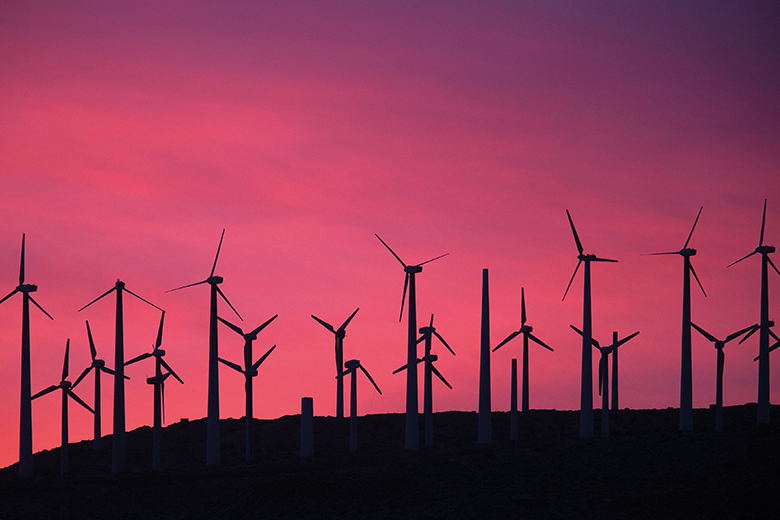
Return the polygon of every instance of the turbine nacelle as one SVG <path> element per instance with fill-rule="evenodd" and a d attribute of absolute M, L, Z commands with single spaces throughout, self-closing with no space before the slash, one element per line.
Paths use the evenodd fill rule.
<path fill-rule="evenodd" d="M 434 333 L 436 331 L 435 327 L 429 326 L 424 326 L 419 329 L 419 333 L 423 335 L 426 335 Z"/>
<path fill-rule="evenodd" d="M 688 257 L 696 255 L 697 251 L 696 249 L 690 248 L 684 248 L 679 251 L 679 254 L 685 257 Z"/>
<path fill-rule="evenodd" d="M 406 266 L 404 267 L 404 271 L 408 274 L 416 274 L 422 272 L 422 267 L 419 265 L 413 265 L 415 266 L 409 265 L 411 266 Z"/>
<path fill-rule="evenodd" d="M 767 245 L 763 245 L 756 248 L 754 252 L 762 254 L 767 254 L 774 253 L 777 249 L 773 246 Z"/>
<path fill-rule="evenodd" d="M 19 292 L 24 293 L 36 292 L 38 287 L 34 284 L 21 284 L 15 289 Z"/>
<path fill-rule="evenodd" d="M 72 385 L 72 384 L 70 381 L 64 380 L 62 382 L 61 380 L 59 387 L 63 389 L 64 390 L 70 389 Z"/>
<path fill-rule="evenodd" d="M 360 366 L 360 364 L 359 360 L 356 360 L 352 359 L 354 360 L 349 360 L 345 362 L 345 367 L 349 372 L 349 370 L 353 370 Z"/>
<path fill-rule="evenodd" d="M 212 285 L 216 285 L 220 284 L 224 281 L 223 277 L 215 275 L 213 275 L 208 278 L 207 278 L 206 282 Z"/>
<path fill-rule="evenodd" d="M 101 369 L 105 367 L 105 361 L 101 359 L 94 359 L 91 366 L 98 369 Z"/>
<path fill-rule="evenodd" d="M 125 283 L 118 279 L 116 283 L 115 284 L 115 289 L 118 290 L 123 290 L 125 287 Z"/>
<path fill-rule="evenodd" d="M 158 348 L 153 351 L 152 355 L 156 357 L 160 357 L 164 356 L 166 352 L 164 351 L 166 350 Z"/>
<path fill-rule="evenodd" d="M 533 327 L 529 325 L 523 325 L 519 330 L 518 332 L 521 333 L 530 333 L 533 331 Z"/>
<path fill-rule="evenodd" d="M 252 378 L 250 377 L 255 377 L 258 375 L 258 371 L 257 368 L 253 367 L 250 367 L 245 373 L 246 376 Z"/>

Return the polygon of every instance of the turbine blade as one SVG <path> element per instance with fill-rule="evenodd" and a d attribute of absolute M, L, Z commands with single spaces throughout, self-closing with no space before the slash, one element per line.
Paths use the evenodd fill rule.
<path fill-rule="evenodd" d="M 229 301 L 219 287 L 215 285 L 216 290 L 218 293 L 230 307 L 239 318 L 243 321 L 243 319 L 241 316 Z"/>
<path fill-rule="evenodd" d="M 738 344 L 742 344 L 744 342 L 753 334 L 760 329 L 760 325 L 756 324 L 752 326 L 750 331 L 740 340 Z"/>
<path fill-rule="evenodd" d="M 599 342 L 593 338 L 591 338 L 591 342 L 593 346 L 600 350 L 601 350 L 601 348 Z M 584 337 L 584 333 L 579 329 L 573 325 L 570 325 L 571 328 L 580 335 Z"/>
<path fill-rule="evenodd" d="M 73 384 L 71 387 L 72 389 L 76 387 L 87 374 L 95 367 L 91 366 L 90 366 L 85 369 Z"/>
<path fill-rule="evenodd" d="M 243 374 L 245 374 L 245 372 L 239 365 L 224 359 L 220 357 L 218 357 L 218 361 L 235 370 Z"/>
<path fill-rule="evenodd" d="M 767 261 L 776 272 L 779 276 L 780 274 L 780 270 L 778 270 L 778 269 L 769 257 L 767 254 Z"/>
<path fill-rule="evenodd" d="M 759 246 L 760 248 L 763 244 L 764 232 L 765 227 L 766 207 L 767 203 L 767 199 L 765 199 L 763 211 L 762 222 L 760 236 Z"/>
<path fill-rule="evenodd" d="M 416 265 L 418 266 L 418 267 L 431 262 L 438 259 L 442 258 L 449 255 L 451 253 L 446 253 Z"/>
<path fill-rule="evenodd" d="M 142 354 L 124 363 L 124 367 L 137 362 L 150 357 L 154 355 L 153 354 L 148 352 L 143 354 Z"/>
<path fill-rule="evenodd" d="M 375 233 L 375 235 L 382 243 L 393 255 L 401 264 L 404 268 L 408 267 L 406 265 L 394 251 L 383 241 L 379 235 Z"/>
<path fill-rule="evenodd" d="M 94 414 L 94 410 L 88 405 L 71 390 L 73 389 L 69 389 L 65 391 L 68 392 L 66 393 L 78 403 L 89 411 Z"/>
<path fill-rule="evenodd" d="M 433 328 L 433 326 L 434 314 L 432 313 L 429 325 L 429 327 Z"/>
<path fill-rule="evenodd" d="M 416 343 L 418 344 L 425 340 L 429 337 L 429 334 L 424 334 L 420 336 L 421 337 L 417 339 Z"/>
<path fill-rule="evenodd" d="M 548 350 L 553 351 L 553 349 L 540 340 L 532 334 L 528 332 L 528 337 L 535 342 L 541 346 L 548 349 Z"/>
<path fill-rule="evenodd" d="M 732 266 L 748 258 L 753 255 L 759 253 L 756 251 L 754 251 L 736 261 L 728 265 L 727 268 Z"/>
<path fill-rule="evenodd" d="M 224 227 L 223 230 L 218 247 L 217 253 L 216 254 L 215 259 L 210 276 L 214 276 L 214 274 L 216 267 L 218 258 L 221 248 L 221 247 L 225 232 L 225 231 Z"/>
<path fill-rule="evenodd" d="M 204 280 L 202 281 L 193 283 L 182 286 L 166 291 L 164 292 L 167 293 L 177 291 L 181 289 L 182 289 L 208 283 L 208 280 Z"/>
<path fill-rule="evenodd" d="M 220 321 L 227 326 L 237 333 L 242 336 L 244 336 L 244 334 L 241 328 L 237 326 L 218 316 L 218 320 Z"/>
<path fill-rule="evenodd" d="M 616 348 L 624 344 L 638 335 L 640 331 L 636 331 L 636 332 L 620 340 L 615 344 L 614 348 Z"/>
<path fill-rule="evenodd" d="M 579 254 L 583 254 L 583 247 L 581 243 L 577 233 L 568 209 L 566 211 L 567 215 L 571 228 L 576 244 Z"/>
<path fill-rule="evenodd" d="M 703 288 L 703 287 L 699 280 L 694 268 L 693 267 L 692 263 L 691 262 L 690 267 L 691 271 L 694 276 L 695 279 L 705 297 L 707 297 L 707 295 Z"/>
<path fill-rule="evenodd" d="M 71 340 L 67 339 L 66 344 L 66 349 L 64 359 L 62 375 L 62 381 L 65 381 L 67 378 L 69 370 L 69 351 L 70 341 Z"/>
<path fill-rule="evenodd" d="M 579 267 L 582 262 L 582 260 L 578 260 L 578 262 L 576 266 L 573 274 L 568 285 L 562 299 L 562 301 L 564 301 L 570 287 L 575 277 Z"/>
<path fill-rule="evenodd" d="M 613 259 L 609 259 L 597 257 L 593 257 L 591 260 L 591 261 L 600 262 L 608 262 L 617 263 L 618 261 Z"/>
<path fill-rule="evenodd" d="M 161 319 L 159 325 L 157 339 L 155 345 L 155 349 L 157 349 L 162 345 L 163 323 L 164 323 L 165 311 L 162 311 Z"/>
<path fill-rule="evenodd" d="M 410 274 L 406 272 L 405 278 L 402 300 L 399 318 L 399 322 L 403 321 L 402 320 L 404 306 L 406 295 Z"/>
<path fill-rule="evenodd" d="M 19 292 L 18 289 L 15 289 L 11 292 L 1 300 L 0 299 L 0 304 L 2 303 L 18 292 Z"/>
<path fill-rule="evenodd" d="M 395 374 L 406 369 L 408 365 L 409 364 L 404 364 L 403 366 L 399 368 L 392 372 L 392 374 Z"/>
<path fill-rule="evenodd" d="M 768 331 L 769 335 L 777 341 L 780 341 L 780 339 L 770 328 Z"/>
<path fill-rule="evenodd" d="M 448 387 L 452 390 L 452 387 L 439 371 L 437 370 L 435 366 L 431 363 L 431 369 L 434 374 Z"/>
<path fill-rule="evenodd" d="M 451 348 L 439 333 L 435 331 L 433 331 L 433 333 L 449 351 L 454 355 L 455 355 L 454 351 Z"/>
<path fill-rule="evenodd" d="M 253 334 L 257 334 L 261 331 L 278 317 L 278 314 L 272 317 L 252 331 L 251 330 L 250 335 Z"/>
<path fill-rule="evenodd" d="M 524 287 L 521 287 L 521 326 L 524 326 L 526 322 L 526 311 L 524 295 Z"/>
<path fill-rule="evenodd" d="M 358 367 L 366 376 L 376 389 L 381 396 L 382 393 L 378 386 L 366 369 L 361 365 L 358 365 Z"/>
<path fill-rule="evenodd" d="M 711 342 L 716 343 L 717 339 L 709 333 L 697 325 L 695 323 L 691 322 L 691 326 L 695 328 L 698 332 Z"/>
<path fill-rule="evenodd" d="M 331 325 L 323 320 L 313 315 L 311 315 L 311 317 L 321 324 L 324 327 L 331 332 L 335 334 L 335 330 L 332 325 Z"/>
<path fill-rule="evenodd" d="M 96 350 L 91 332 L 91 331 L 88 320 L 86 320 L 86 324 L 88 336 L 89 343 L 90 345 L 91 357 L 93 361 L 96 359 Z"/>
<path fill-rule="evenodd" d="M 274 345 L 259 359 L 251 366 L 256 370 L 260 366 L 276 347 L 276 345 Z"/>
<path fill-rule="evenodd" d="M 77 312 L 80 312 L 99 300 L 108 295 L 112 292 L 116 290 L 116 285 L 109 290 L 89 303 L 78 310 Z"/>
<path fill-rule="evenodd" d="M 167 363 L 164 359 L 160 358 L 160 362 L 170 374 L 182 384 L 184 384 L 183 380 L 178 376 L 175 372 Z"/>
<path fill-rule="evenodd" d="M 338 330 L 341 331 L 345 330 L 348 325 L 358 311 L 359 309 L 358 307 L 347 319 L 339 328 Z"/>
<path fill-rule="evenodd" d="M 159 310 L 164 312 L 164 310 L 154 304 L 143 298 L 134 293 L 130 290 L 125 287 L 124 291 L 132 295 L 142 301 L 154 307 Z"/>
<path fill-rule="evenodd" d="M 494 352 L 513 339 L 522 332 L 518 331 L 514 331 L 516 332 L 513 332 L 495 347 L 492 351 L 493 352 Z"/>
<path fill-rule="evenodd" d="M 25 241 L 26 235 L 23 233 L 21 253 L 20 272 L 19 281 L 19 285 L 23 285 L 25 278 Z"/>
<path fill-rule="evenodd" d="M 111 375 L 114 375 L 115 377 L 115 372 L 111 369 L 105 366 L 104 366 L 99 369 Z M 129 379 L 129 377 L 125 376 L 126 379 Z"/>
<path fill-rule="evenodd" d="M 31 400 L 33 400 L 39 397 L 40 397 L 60 388 L 58 385 L 52 385 L 39 392 L 31 397 Z"/>
<path fill-rule="evenodd" d="M 694 223 L 690 233 L 687 240 L 686 241 L 684 246 L 683 249 L 686 249 L 691 238 L 703 208 L 703 206 L 701 206 Z"/>
<path fill-rule="evenodd" d="M 49 313 L 38 304 L 32 296 L 28 294 L 28 297 L 31 302 L 48 317 L 52 320 L 54 319 Z"/>
<path fill-rule="evenodd" d="M 753 326 L 749 326 L 737 332 L 733 333 L 727 337 L 724 341 L 724 343 L 727 343 L 740 336 L 744 333 L 748 331 L 753 328 Z"/>

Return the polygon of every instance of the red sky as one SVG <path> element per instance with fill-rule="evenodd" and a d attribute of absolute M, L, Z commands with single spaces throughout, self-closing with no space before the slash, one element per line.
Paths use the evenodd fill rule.
<path fill-rule="evenodd" d="M 620 262 L 593 266 L 594 335 L 607 343 L 613 330 L 642 333 L 621 351 L 621 407 L 658 408 L 679 405 L 682 257 L 640 257 L 640 253 L 681 249 L 700 206 L 705 207 L 690 245 L 699 251 L 693 263 L 709 297 L 693 287 L 693 321 L 720 337 L 758 321 L 760 262 L 756 257 L 726 270 L 725 266 L 757 247 L 763 200 L 768 197 L 766 243 L 780 246 L 780 75 L 779 10 L 772 2 L 721 3 L 525 2 L 329 2 L 325 3 L 185 2 L 5 2 L 0 6 L 0 289 L 5 295 L 17 285 L 21 233 L 27 233 L 27 280 L 40 286 L 35 298 L 56 320 L 32 311 L 32 392 L 59 381 L 66 338 L 71 338 L 71 381 L 90 362 L 84 320 L 89 318 L 100 355 L 113 367 L 113 299 L 76 311 L 122 278 L 133 291 L 167 310 L 164 343 L 168 361 L 187 385 L 167 384 L 167 421 L 205 417 L 209 298 L 206 286 L 167 294 L 163 291 L 208 277 L 222 228 L 227 228 L 217 271 L 225 280 L 222 289 L 245 318 L 248 329 L 279 313 L 255 344 L 256 353 L 278 345 L 256 378 L 255 415 L 266 419 L 299 412 L 301 396 L 313 396 L 316 415 L 335 414 L 333 337 L 310 317 L 311 313 L 337 326 L 359 306 L 345 341 L 345 359 L 359 358 L 385 393 L 380 395 L 362 380 L 359 413 L 403 412 L 406 376 L 390 374 L 405 362 L 406 325 L 397 323 L 404 272 L 372 234 L 379 233 L 408 264 L 448 252 L 449 256 L 426 266 L 418 279 L 419 321 L 435 313 L 437 328 L 458 354 L 454 358 L 441 347 L 438 367 L 455 388 L 434 387 L 435 410 L 477 409 L 481 269 L 490 268 L 491 342 L 495 345 L 519 326 L 520 288 L 525 287 L 530 325 L 556 352 L 531 351 L 531 407 L 578 409 L 580 339 L 568 326 L 582 321 L 582 275 L 564 302 L 560 300 L 576 263 L 576 250 L 564 209 L 570 210 L 586 250 Z M 0 305 L 0 467 L 17 461 L 21 308 L 19 296 Z M 755 402 L 758 339 L 726 346 L 725 404 Z M 128 429 L 152 423 L 151 361 L 127 367 Z M 127 359 L 151 349 L 159 313 L 130 298 L 125 315 Z M 697 334 L 693 346 L 695 407 L 714 403 L 716 352 Z M 59 445 L 59 399 L 48 395 L 33 404 L 35 451 Z M 519 340 L 493 354 L 493 409 L 508 409 L 510 359 L 521 354 Z M 222 418 L 243 416 L 243 378 L 223 367 L 220 377 Z M 71 409 L 71 440 L 90 438 L 92 416 L 75 405 Z M 234 332 L 220 328 L 220 354 L 238 363 L 243 342 Z M 772 401 L 780 403 L 780 358 L 772 358 Z M 112 390 L 104 384 L 104 432 L 110 433 Z M 772 274 L 769 300 L 776 305 L 780 278 Z M 92 403 L 91 381 L 78 386 L 79 396 Z"/>

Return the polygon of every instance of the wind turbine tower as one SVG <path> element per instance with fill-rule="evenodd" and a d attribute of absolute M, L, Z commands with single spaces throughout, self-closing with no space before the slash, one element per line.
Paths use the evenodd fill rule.
<path fill-rule="evenodd" d="M 208 283 L 211 287 L 210 309 L 208 391 L 207 417 L 206 465 L 220 465 L 219 398 L 218 361 L 218 324 L 217 297 L 218 293 L 241 320 L 244 321 L 218 286 L 224 281 L 223 277 L 214 275 L 225 231 L 223 230 L 213 265 L 210 275 L 207 279 L 172 289 L 165 292 L 171 292 L 186 288 Z"/>
<path fill-rule="evenodd" d="M 583 248 L 568 210 L 566 210 L 568 218 L 578 251 L 578 262 L 563 297 L 562 301 L 566 296 L 580 265 L 584 262 L 584 284 L 583 307 L 581 392 L 580 427 L 580 438 L 593 438 L 593 407 L 592 384 L 592 354 L 591 347 L 593 339 L 592 334 L 591 287 L 591 279 L 590 262 L 617 262 L 617 260 L 605 259 L 592 254 L 584 254 Z"/>
<path fill-rule="evenodd" d="M 690 233 L 682 249 L 678 251 L 646 254 L 646 256 L 659 255 L 670 255 L 679 254 L 684 258 L 683 269 L 683 305 L 682 328 L 681 371 L 680 416 L 679 428 L 683 431 L 693 431 L 692 421 L 693 415 L 692 382 L 691 326 L 691 309 L 690 274 L 692 273 L 705 297 L 706 293 L 703 288 L 693 267 L 690 258 L 696 254 L 696 249 L 687 248 L 703 208 L 703 205 L 699 211 Z"/>
<path fill-rule="evenodd" d="M 419 450 L 419 445 L 418 388 L 416 363 L 417 357 L 416 293 L 415 275 L 421 272 L 423 265 L 448 255 L 449 252 L 416 265 L 407 265 L 400 258 L 376 233 L 375 235 L 380 241 L 402 265 L 405 273 L 405 280 L 399 322 L 402 318 L 404 304 L 408 288 L 409 298 L 407 355 L 407 376 L 405 430 L 405 450 Z"/>
<path fill-rule="evenodd" d="M 62 419 L 61 442 L 61 474 L 63 475 L 69 472 L 69 456 L 68 449 L 69 445 L 68 434 L 68 396 L 74 400 L 92 413 L 95 413 L 89 406 L 74 393 L 75 385 L 71 385 L 67 378 L 69 370 L 69 346 L 70 342 L 68 338 L 66 345 L 66 349 L 63 366 L 62 379 L 59 384 L 50 386 L 34 395 L 31 399 L 35 399 L 58 389 L 62 389 Z"/>
<path fill-rule="evenodd" d="M 780 272 L 768 256 L 776 251 L 776 247 L 763 244 L 766 215 L 766 199 L 765 199 L 758 247 L 752 252 L 729 265 L 729 267 L 756 254 L 761 254 L 762 259 L 761 268 L 761 296 L 759 330 L 759 341 L 757 419 L 757 424 L 770 424 L 770 381 L 769 348 L 770 322 L 769 318 L 768 273 L 768 264 L 777 272 L 780 276 Z"/>
<path fill-rule="evenodd" d="M 358 307 L 337 330 L 333 326 L 313 315 L 310 316 L 328 330 L 334 334 L 335 338 L 335 354 L 337 370 L 337 385 L 336 414 L 337 418 L 344 418 L 344 406 L 343 383 L 342 371 L 343 361 L 343 342 L 346 332 L 346 328 L 359 309 Z"/>
<path fill-rule="evenodd" d="M 103 371 L 110 375 L 114 376 L 115 372 L 107 367 L 104 360 L 96 358 L 97 354 L 88 320 L 87 319 L 86 324 L 92 360 L 91 365 L 84 370 L 74 383 L 73 387 L 77 386 L 82 379 L 87 376 L 91 370 L 95 369 L 94 412 L 94 430 L 93 449 L 98 450 L 102 449 L 102 442 L 101 423 L 102 419 L 101 412 L 101 383 L 100 372 Z M 124 376 L 125 380 L 130 377 Z"/>
<path fill-rule="evenodd" d="M 245 342 L 244 349 L 244 368 L 238 365 L 222 358 L 217 359 L 227 366 L 241 373 L 245 376 L 245 424 L 245 461 L 253 461 L 252 434 L 253 410 L 253 378 L 258 375 L 258 368 L 276 347 L 275 345 L 270 349 L 259 359 L 255 362 L 252 361 L 253 357 L 253 342 L 257 339 L 257 335 L 279 315 L 276 315 L 271 318 L 247 334 L 239 327 L 220 317 L 218 319 L 235 332 L 244 338 Z"/>
<path fill-rule="evenodd" d="M 379 393 L 381 395 L 381 391 L 373 379 L 361 364 L 359 360 L 350 360 L 344 363 L 346 370 L 341 374 L 345 376 L 352 373 L 351 382 L 350 411 L 350 452 L 357 452 L 357 370 L 359 369 L 363 372 Z"/>
<path fill-rule="evenodd" d="M 20 292 L 23 296 L 22 304 L 21 368 L 21 387 L 20 420 L 19 463 L 19 476 L 28 477 L 33 475 L 32 442 L 32 425 L 30 351 L 30 326 L 29 305 L 30 301 L 52 320 L 54 319 L 32 298 L 31 293 L 37 291 L 37 285 L 25 283 L 25 234 L 23 234 L 22 241 L 19 285 L 9 294 L 0 300 L 1 304 L 15 294 Z"/>
<path fill-rule="evenodd" d="M 162 470 L 161 463 L 161 447 L 162 423 L 164 420 L 164 385 L 167 378 L 172 375 L 182 384 L 184 384 L 183 380 L 176 374 L 163 358 L 166 353 L 165 350 L 161 349 L 164 318 L 165 312 L 162 313 L 156 342 L 153 347 L 152 351 L 140 355 L 126 362 L 125 365 L 129 365 L 150 357 L 155 357 L 155 375 L 147 379 L 147 384 L 153 385 L 154 389 L 153 426 L 153 470 L 158 471 Z M 161 372 L 164 367 L 166 372 Z"/>
<path fill-rule="evenodd" d="M 444 346 L 455 356 L 454 352 L 438 332 L 433 325 L 433 314 L 432 314 L 429 326 L 420 328 L 419 332 L 423 335 L 418 339 L 418 343 L 424 341 L 425 343 L 425 355 L 421 358 L 417 359 L 417 363 L 425 362 L 424 369 L 424 405 L 425 427 L 425 446 L 433 446 L 433 433 L 432 420 L 433 416 L 432 391 L 432 375 L 436 375 L 448 388 L 452 389 L 452 387 L 439 371 L 434 367 L 434 362 L 438 360 L 438 356 L 431 353 L 432 345 L 432 337 L 435 335 Z M 408 365 L 404 365 L 392 373 L 394 374 L 406 369 Z"/>
<path fill-rule="evenodd" d="M 118 279 L 114 287 L 80 309 L 80 312 L 116 290 L 115 348 L 113 428 L 112 445 L 112 472 L 116 473 L 124 471 L 127 462 L 126 449 L 125 397 L 124 386 L 124 344 L 123 311 L 123 293 L 126 292 L 162 312 L 162 309 L 127 289 L 125 283 Z"/>

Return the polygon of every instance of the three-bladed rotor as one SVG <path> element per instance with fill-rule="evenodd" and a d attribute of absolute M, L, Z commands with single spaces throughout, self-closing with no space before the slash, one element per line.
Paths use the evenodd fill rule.
<path fill-rule="evenodd" d="M 48 317 L 53 320 L 53 318 L 42 306 L 37 303 L 30 293 L 37 291 L 37 285 L 25 283 L 25 234 L 23 234 L 21 250 L 20 272 L 19 279 L 19 285 L 1 300 L 0 301 L 1 304 L 12 296 L 17 293 L 22 293 L 26 295 L 28 299 Z"/>
<path fill-rule="evenodd" d="M 346 332 L 346 328 L 356 314 L 360 310 L 357 308 L 345 321 L 338 329 L 334 329 L 332 325 L 317 317 L 311 314 L 311 317 L 336 336 L 337 338 L 342 339 L 345 337 Z"/>
<path fill-rule="evenodd" d="M 359 360 L 352 359 L 345 362 L 345 368 L 347 369 L 342 372 L 342 377 L 355 372 L 359 369 L 363 372 L 379 393 L 381 395 L 382 393 L 378 386 L 366 369 L 362 365 Z"/>
<path fill-rule="evenodd" d="M 402 297 L 401 308 L 399 318 L 399 322 L 402 320 L 403 312 L 409 281 L 410 275 L 416 274 L 422 272 L 422 266 L 433 261 L 448 255 L 450 254 L 448 252 L 416 265 L 406 265 L 395 252 L 375 233 L 375 235 L 386 248 L 388 249 L 404 268 L 405 276 L 404 288 Z"/>
<path fill-rule="evenodd" d="M 591 337 L 591 341 L 593 346 L 601 352 L 603 361 L 599 363 L 599 396 L 602 392 L 604 373 L 606 369 L 606 356 L 614 352 L 621 346 L 638 335 L 640 331 L 638 331 L 622 339 L 612 343 L 609 345 L 601 346 L 597 340 Z M 581 336 L 583 336 L 583 332 L 573 325 L 569 326 Z M 617 333 L 614 333 L 615 337 L 617 337 Z"/>
<path fill-rule="evenodd" d="M 568 292 L 582 262 L 618 262 L 616 260 L 601 258 L 593 254 L 585 254 L 582 244 L 578 235 L 572 219 L 568 210 L 566 210 L 567 215 L 579 255 L 577 256 L 578 262 L 561 301 L 564 301 Z"/>
<path fill-rule="evenodd" d="M 780 275 L 780 271 L 774 264 L 767 254 L 776 252 L 776 248 L 773 246 L 763 244 L 765 225 L 767 200 L 765 199 L 763 211 L 762 222 L 758 246 L 755 250 L 736 261 L 726 267 L 730 267 L 756 254 L 766 255 L 767 261 L 776 272 Z"/>
<path fill-rule="evenodd" d="M 69 381 L 67 379 L 69 371 L 69 351 L 70 341 L 68 338 L 66 345 L 62 374 L 62 378 L 59 384 L 50 386 L 34 395 L 30 398 L 33 400 L 56 390 L 60 389 L 71 398 L 89 411 L 94 414 L 94 410 L 75 394 L 73 390 L 75 386 Z"/>

